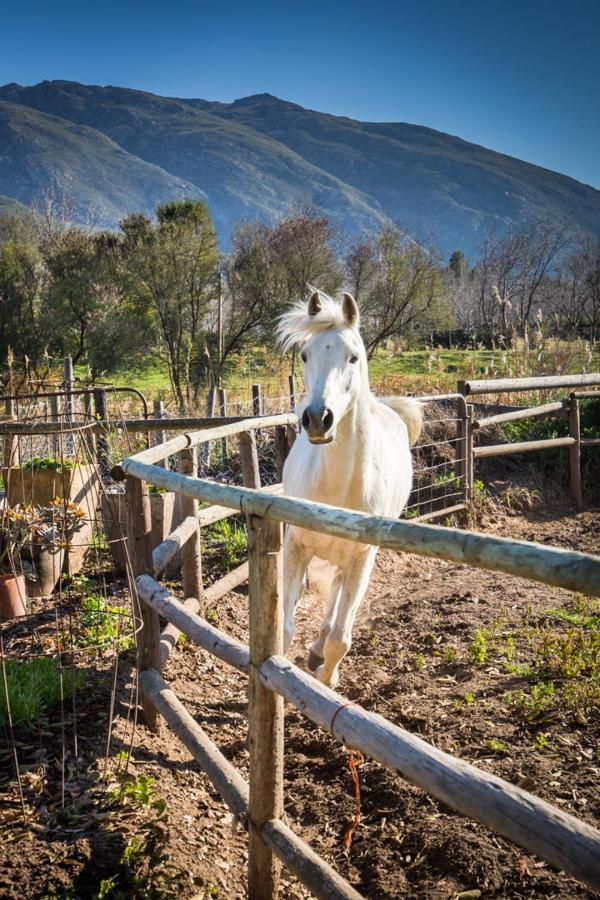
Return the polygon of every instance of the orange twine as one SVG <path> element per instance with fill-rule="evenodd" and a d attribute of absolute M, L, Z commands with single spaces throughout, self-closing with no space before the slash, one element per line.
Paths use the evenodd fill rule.
<path fill-rule="evenodd" d="M 354 817 L 344 836 L 343 843 L 344 848 L 348 850 L 352 842 L 354 833 L 361 820 L 361 800 L 360 785 L 358 769 L 364 762 L 364 756 L 360 751 L 351 750 L 349 754 L 349 768 L 353 779 L 355 791 L 355 810 Z"/>

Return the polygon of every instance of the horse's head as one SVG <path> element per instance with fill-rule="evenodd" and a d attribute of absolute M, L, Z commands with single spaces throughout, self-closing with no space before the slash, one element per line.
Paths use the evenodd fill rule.
<path fill-rule="evenodd" d="M 284 346 L 302 342 L 301 356 L 304 364 L 304 377 L 308 398 L 302 416 L 302 424 L 310 441 L 315 444 L 329 443 L 334 439 L 338 425 L 355 403 L 361 391 L 368 387 L 368 373 L 365 349 L 358 329 L 359 315 L 357 304 L 350 294 L 344 293 L 340 303 L 315 290 L 307 304 L 300 305 L 282 318 L 279 329 L 284 338 Z"/>

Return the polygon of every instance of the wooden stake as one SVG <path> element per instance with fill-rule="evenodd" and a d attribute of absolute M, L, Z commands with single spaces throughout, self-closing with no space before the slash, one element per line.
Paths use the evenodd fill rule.
<path fill-rule="evenodd" d="M 190 597 L 201 600 L 203 594 L 200 531 L 199 523 L 194 534 L 188 538 L 183 547 L 181 553 L 182 586 L 185 599 Z M 198 450 L 195 447 L 180 451 L 180 470 L 183 474 L 197 477 L 198 469 Z M 190 517 L 197 521 L 198 515 L 198 501 L 191 497 L 179 494 L 181 514 L 184 519 Z"/>
<path fill-rule="evenodd" d="M 108 441 L 105 435 L 100 433 L 97 438 L 96 444 L 97 456 L 97 460 L 100 471 L 104 476 L 110 472 L 110 465 Z M 107 422 L 106 413 L 106 391 L 100 387 L 94 390 L 94 405 L 96 418 L 103 422 Z"/>
<path fill-rule="evenodd" d="M 159 420 L 164 419 L 164 402 L 160 399 L 156 399 L 153 404 L 154 419 Z M 154 439 L 154 446 L 165 443 L 166 441 L 166 431 L 162 429 L 155 432 Z M 168 457 L 158 463 L 164 468 L 168 468 Z"/>
<path fill-rule="evenodd" d="M 283 742 L 284 722 L 283 699 L 263 686 L 259 676 L 259 668 L 267 658 L 282 652 L 283 641 L 281 603 L 281 525 L 265 519 L 252 518 L 249 530 L 250 669 L 249 674 L 249 715 L 250 825 L 248 886 L 250 900 L 273 900 L 279 896 L 280 863 L 260 837 L 260 829 L 270 820 L 280 818 L 283 813 Z"/>
<path fill-rule="evenodd" d="M 256 439 L 254 432 L 242 432 L 239 436 L 240 458 L 241 462 L 244 485 L 251 488 L 259 489 L 261 485 Z"/>
<path fill-rule="evenodd" d="M 221 387 L 219 390 L 219 408 L 221 417 L 227 417 L 227 391 Z M 227 459 L 228 453 L 228 444 L 227 437 L 222 437 L 222 459 L 223 463 Z"/>
<path fill-rule="evenodd" d="M 577 504 L 578 508 L 583 506 L 582 494 L 581 469 L 581 441 L 580 418 L 579 400 L 572 396 L 569 403 L 569 422 L 570 436 L 575 442 L 570 448 L 570 485 L 571 493 Z"/>
<path fill-rule="evenodd" d="M 128 550 L 132 573 L 131 591 L 136 593 L 135 578 L 139 575 L 152 572 L 151 535 L 151 517 L 148 490 L 145 482 L 132 476 L 127 476 Z M 160 670 L 160 631 L 158 614 L 147 605 L 138 594 L 137 596 L 142 622 L 142 628 L 138 635 L 138 667 L 140 671 L 151 668 Z M 158 728 L 156 708 L 142 695 L 143 718 L 146 725 L 154 731 Z"/>

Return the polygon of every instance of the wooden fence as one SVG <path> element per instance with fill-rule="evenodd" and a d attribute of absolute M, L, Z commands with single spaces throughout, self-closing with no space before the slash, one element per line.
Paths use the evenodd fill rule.
<path fill-rule="evenodd" d="M 185 744 L 232 811 L 249 830 L 248 885 L 251 900 L 271 900 L 279 895 L 280 861 L 318 898 L 356 898 L 361 895 L 283 822 L 284 699 L 346 746 L 362 751 L 458 811 L 482 823 L 596 889 L 600 889 L 600 832 L 527 792 L 443 752 L 378 715 L 366 711 L 315 680 L 282 656 L 281 538 L 283 522 L 363 543 L 464 563 L 600 596 L 600 557 L 450 528 L 382 518 L 278 495 L 279 488 L 260 490 L 255 429 L 287 426 L 289 414 L 224 424 L 185 434 L 124 459 L 115 475 L 127 479 L 129 550 L 143 625 L 139 637 L 140 683 L 146 724 L 155 728 L 159 712 Z M 180 632 L 210 653 L 249 676 L 249 785 L 184 708 L 160 673 Z M 249 561 L 203 593 L 198 529 L 204 524 L 237 512 L 247 515 L 249 526 Z M 249 584 L 249 646 L 217 629 L 197 614 L 201 598 L 214 602 L 247 576 Z M 246 487 L 230 486 L 197 478 L 197 451 L 203 443 L 238 435 Z M 177 530 L 155 549 L 151 548 L 148 483 L 180 493 L 187 516 Z M 156 579 L 168 561 L 183 547 L 183 602 L 173 596 Z M 159 464 L 174 453 L 180 454 L 180 472 L 169 471 Z M 214 504 L 198 514 L 197 501 Z M 161 634 L 159 616 L 168 623 Z"/>
<path fill-rule="evenodd" d="M 583 497 L 581 470 L 581 447 L 600 446 L 600 437 L 582 438 L 580 423 L 580 400 L 600 399 L 600 390 L 571 390 L 568 399 L 554 401 L 535 406 L 516 408 L 475 419 L 474 405 L 468 403 L 467 398 L 475 396 L 520 394 L 524 392 L 534 392 L 557 391 L 578 388 L 600 387 L 600 372 L 591 374 L 503 379 L 462 381 L 457 386 L 467 405 L 466 448 L 468 475 L 467 492 L 472 491 L 474 461 L 478 459 L 568 447 L 570 456 L 570 491 L 578 506 L 582 507 Z M 549 416 L 568 417 L 569 435 L 563 437 L 490 445 L 474 446 L 473 440 L 474 432 L 490 426 L 516 422 L 531 418 Z"/>

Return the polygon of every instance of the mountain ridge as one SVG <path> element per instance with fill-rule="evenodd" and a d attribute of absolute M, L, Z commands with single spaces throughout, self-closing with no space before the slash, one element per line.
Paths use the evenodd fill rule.
<path fill-rule="evenodd" d="M 102 199 L 104 227 L 115 227 L 137 197 L 139 211 L 151 212 L 170 184 L 177 197 L 186 191 L 207 199 L 221 237 L 226 245 L 237 220 L 274 220 L 306 204 L 352 237 L 368 232 L 391 219 L 418 238 L 431 237 L 446 253 L 459 248 L 472 257 L 487 230 L 501 230 L 536 220 L 568 224 L 585 233 L 600 227 L 600 191 L 572 178 L 421 125 L 395 122 L 364 122 L 311 110 L 268 93 L 250 95 L 229 103 L 192 98 L 167 97 L 117 86 L 86 85 L 67 81 L 45 81 L 27 88 L 13 83 L 0 87 L 1 106 L 14 105 L 13 119 L 27 119 L 26 109 L 61 120 L 63 124 L 40 119 L 40 132 L 48 147 L 41 156 L 37 184 L 52 180 L 57 171 L 65 179 L 65 159 L 75 172 L 80 213 L 93 197 Z M 0 124 L 0 193 L 28 203 L 26 183 L 32 184 L 31 157 L 38 159 L 30 121 L 21 142 L 25 150 L 25 171 L 13 171 L 12 188 L 5 161 L 8 138 Z M 69 122 L 87 129 L 80 135 L 93 166 L 76 157 Z M 65 146 L 62 160 L 59 135 Z"/>

